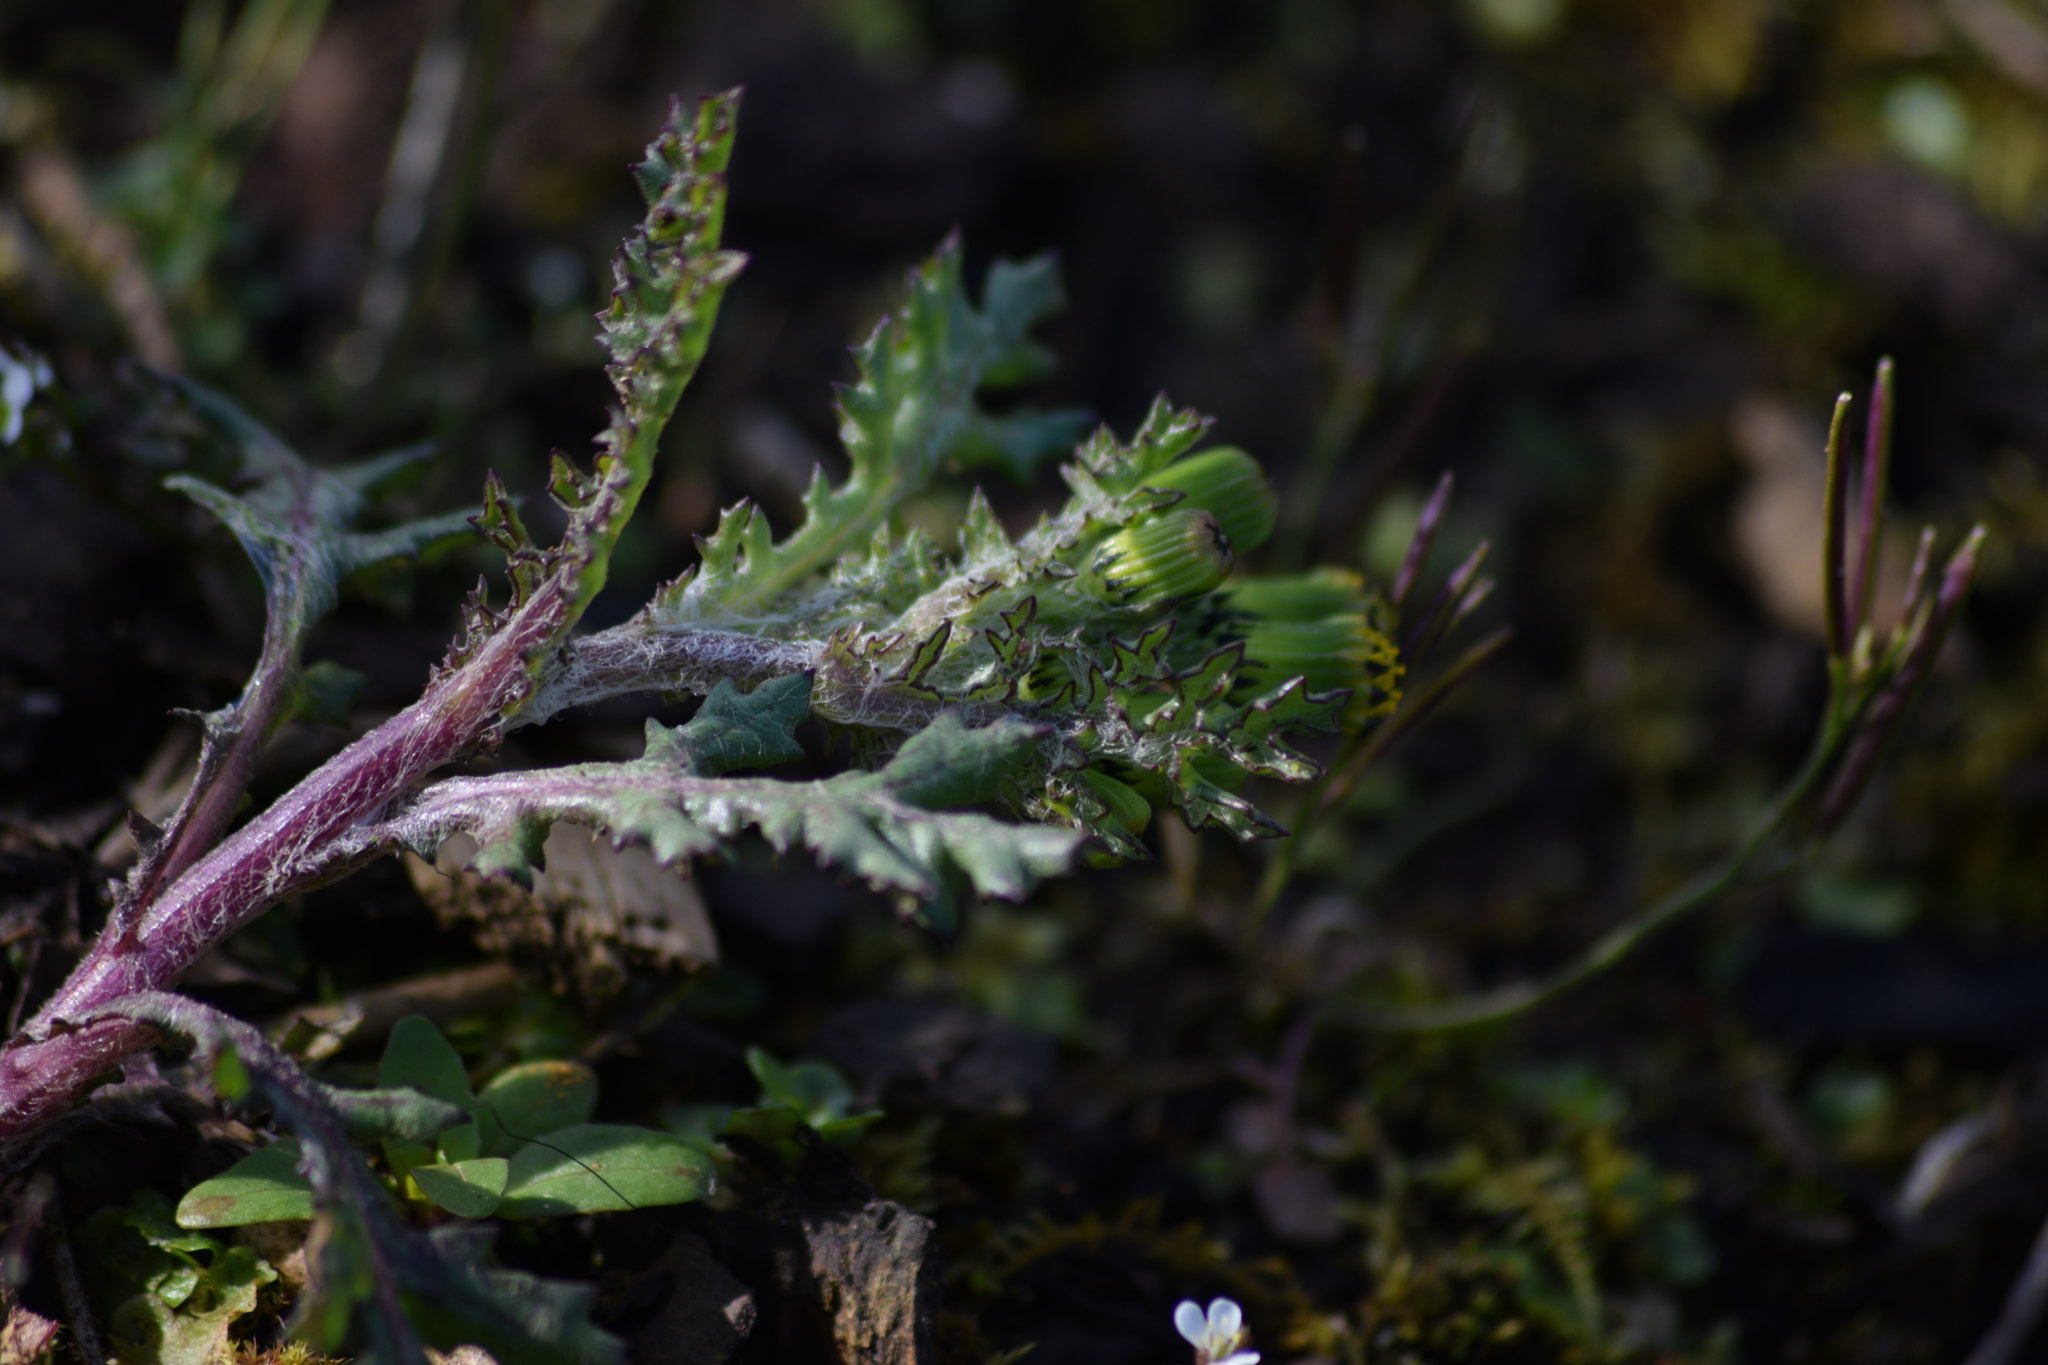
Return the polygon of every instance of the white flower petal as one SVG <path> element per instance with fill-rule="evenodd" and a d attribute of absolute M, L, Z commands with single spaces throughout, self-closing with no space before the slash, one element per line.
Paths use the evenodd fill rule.
<path fill-rule="evenodd" d="M 1257 1365 L 1261 1358 L 1260 1352 L 1255 1351 L 1242 1351 L 1233 1354 L 1219 1361 L 1213 1362 L 1212 1365 Z"/>
<path fill-rule="evenodd" d="M 1175 1308 L 1174 1323 L 1179 1334 L 1192 1345 L 1201 1347 L 1206 1340 L 1207 1323 L 1200 1306 L 1192 1300 L 1184 1300 Z"/>
<path fill-rule="evenodd" d="M 1217 1298 L 1210 1303 L 1207 1314 L 1207 1326 L 1213 1349 L 1226 1349 L 1237 1337 L 1244 1321 L 1241 1308 L 1234 1300 L 1227 1298 Z"/>

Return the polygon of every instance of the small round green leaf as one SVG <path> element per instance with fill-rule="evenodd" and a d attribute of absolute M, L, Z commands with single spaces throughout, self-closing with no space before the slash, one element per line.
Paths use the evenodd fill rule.
<path fill-rule="evenodd" d="M 386 1138 L 381 1144 L 392 1176 L 401 1180 L 413 1169 L 420 1166 L 435 1164 L 437 1158 L 435 1148 L 427 1143 Z"/>
<path fill-rule="evenodd" d="M 410 1177 L 428 1199 L 451 1214 L 467 1218 L 485 1218 L 497 1209 L 509 1178 L 509 1163 L 501 1158 L 480 1158 L 455 1163 L 420 1166 L 410 1171 Z"/>
<path fill-rule="evenodd" d="M 414 1015 L 401 1019 L 393 1029 L 381 1061 L 379 1083 L 382 1088 L 410 1087 L 427 1096 L 468 1107 L 473 1097 L 465 1066 L 457 1052 L 438 1028 L 424 1016 Z"/>
<path fill-rule="evenodd" d="M 532 1138 L 585 1122 L 594 1110 L 598 1092 L 598 1080 L 590 1068 L 574 1061 L 539 1061 L 511 1067 L 494 1078 L 478 1095 L 474 1110 L 482 1135 L 482 1151 L 494 1155 L 511 1155 Z"/>
<path fill-rule="evenodd" d="M 437 1146 L 441 1161 L 451 1163 L 459 1163 L 475 1159 L 481 1154 L 480 1143 L 480 1127 L 475 1121 L 449 1129 L 439 1135 Z"/>
<path fill-rule="evenodd" d="M 314 1211 L 312 1185 L 298 1169 L 299 1151 L 296 1142 L 285 1140 L 252 1153 L 218 1176 L 189 1190 L 176 1208 L 175 1221 L 183 1228 L 224 1227 L 313 1217 Z"/>
<path fill-rule="evenodd" d="M 709 1194 L 716 1183 L 711 1159 L 679 1137 L 645 1128 L 618 1125 L 582 1124 L 551 1132 L 521 1148 L 510 1160 L 510 1177 L 497 1213 L 504 1218 L 524 1218 L 588 1212 L 615 1211 L 694 1201 Z"/>

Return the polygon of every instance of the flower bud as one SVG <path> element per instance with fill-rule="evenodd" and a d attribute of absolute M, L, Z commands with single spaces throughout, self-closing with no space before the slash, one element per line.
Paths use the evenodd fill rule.
<path fill-rule="evenodd" d="M 1304 679 L 1308 693 L 1319 694 L 1342 688 L 1352 693 L 1343 713 L 1346 725 L 1355 726 L 1393 709 L 1400 669 L 1392 642 L 1362 615 L 1339 615 L 1315 621 L 1254 621 L 1245 630 L 1247 664 L 1242 676 L 1259 687 L 1270 687 L 1298 676 Z"/>
<path fill-rule="evenodd" d="M 1131 524 L 1100 543 L 1089 573 L 1100 593 L 1123 606 L 1148 609 L 1209 591 L 1222 583 L 1234 560 L 1230 541 L 1216 517 L 1208 511 L 1178 507 Z"/>
<path fill-rule="evenodd" d="M 1392 709 L 1401 672 L 1396 648 L 1379 623 L 1379 602 L 1355 574 L 1327 568 L 1310 574 L 1250 580 L 1232 586 L 1228 606 L 1242 616 L 1247 664 L 1241 676 L 1257 687 L 1271 687 L 1299 675 L 1312 695 L 1344 688 L 1353 694 L 1343 713 L 1346 726 L 1357 726 Z"/>
<path fill-rule="evenodd" d="M 1185 493 L 1186 498 L 1178 507 L 1205 510 L 1215 515 L 1233 546 L 1244 552 L 1257 547 L 1270 537 L 1277 518 L 1277 499 L 1262 467 L 1244 451 L 1235 447 L 1220 447 L 1184 458 L 1145 480 L 1148 487 Z"/>
<path fill-rule="evenodd" d="M 1127 783 L 1093 768 L 1081 770 L 1080 777 L 1108 806 L 1110 818 L 1134 835 L 1141 834 L 1149 823 L 1152 812 L 1151 804 Z"/>
<path fill-rule="evenodd" d="M 1229 604 L 1233 610 L 1266 620 L 1285 621 L 1313 621 L 1341 614 L 1369 615 L 1375 611 L 1376 596 L 1366 589 L 1359 574 L 1346 570 L 1327 566 L 1304 574 L 1242 579 L 1230 587 Z"/>

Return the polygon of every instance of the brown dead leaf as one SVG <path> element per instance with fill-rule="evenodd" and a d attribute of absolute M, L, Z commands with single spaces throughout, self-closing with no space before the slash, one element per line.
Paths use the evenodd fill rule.
<path fill-rule="evenodd" d="M 433 866 L 410 854 L 405 863 L 415 886 L 445 924 L 467 925 L 486 951 L 543 956 L 560 979 L 591 995 L 610 995 L 623 986 L 629 969 L 694 970 L 718 961 L 716 937 L 695 882 L 660 863 L 643 847 L 613 848 L 602 835 L 564 821 L 554 824 L 543 847 L 545 870 L 535 872 L 531 892 L 508 880 L 487 878 L 462 870 L 473 854 L 475 845 L 465 835 L 447 840 Z"/>

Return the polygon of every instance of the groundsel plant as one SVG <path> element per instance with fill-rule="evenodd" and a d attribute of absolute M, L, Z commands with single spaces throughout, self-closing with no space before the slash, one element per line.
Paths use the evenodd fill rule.
<path fill-rule="evenodd" d="M 382 1139 L 442 1207 L 512 1201 L 503 1161 L 474 1142 L 467 1082 L 435 1091 L 436 1062 L 365 1097 L 318 1085 L 249 1027 L 169 992 L 184 970 L 269 907 L 403 850 L 428 858 L 464 835 L 473 871 L 529 881 L 552 823 L 583 825 L 680 867 L 747 830 L 866 882 L 935 922 L 965 893 L 1014 900 L 1078 862 L 1134 858 L 1155 807 L 1246 840 L 1284 832 L 1240 790 L 1252 776 L 1302 783 L 1320 770 L 1294 746 L 1304 732 L 1367 729 L 1394 708 L 1401 669 L 1374 593 L 1342 571 L 1266 580 L 1232 577 L 1237 556 L 1271 534 L 1275 497 L 1255 460 L 1236 448 L 1201 448 L 1207 422 L 1160 400 L 1128 441 L 1063 413 L 987 412 L 976 396 L 1043 374 L 1049 359 L 1028 334 L 1061 300 L 1049 263 L 996 264 L 974 303 L 952 242 L 912 275 L 908 302 L 857 349 L 858 378 L 839 399 L 850 476 L 836 487 L 815 479 L 800 524 L 779 540 L 752 506 L 729 509 L 692 567 L 620 627 L 574 634 L 648 483 L 662 429 L 704 353 L 720 299 L 745 262 L 720 244 L 737 91 L 678 108 L 636 171 L 648 212 L 615 261 L 616 287 L 600 326 L 617 400 L 590 473 L 557 454 L 546 490 L 569 517 L 558 544 L 537 546 L 495 475 L 477 513 L 367 530 L 377 493 L 413 454 L 316 469 L 221 398 L 187 385 L 182 401 L 238 453 L 234 479 L 170 481 L 224 521 L 256 564 L 269 612 L 260 657 L 242 695 L 206 717 L 198 775 L 167 825 L 131 818 L 140 860 L 114 894 L 106 929 L 72 975 L 0 1053 L 0 1146 L 18 1164 L 49 1140 L 92 1084 L 165 1034 L 181 1036 L 211 1060 L 220 1093 L 265 1098 L 295 1135 L 303 1190 L 324 1219 L 322 1293 L 301 1308 L 301 1327 L 324 1349 L 417 1360 L 416 1330 L 439 1345 L 490 1336 L 503 1358 L 604 1359 L 610 1349 L 579 1314 L 492 1279 L 472 1242 L 400 1228 L 352 1141 Z M 359 739 L 245 824 L 233 820 L 265 742 L 290 717 L 345 712 L 349 678 L 302 653 L 348 572 L 411 554 L 472 525 L 507 555 L 509 593 L 477 589 L 463 631 L 414 704 Z M 674 729 L 649 721 L 641 758 L 432 781 L 435 771 L 582 704 L 634 691 L 704 695 L 696 717 Z M 988 466 L 1020 476 L 1065 450 L 1066 507 L 1013 538 L 977 492 L 953 548 L 904 527 L 897 511 L 944 471 Z M 815 716 L 852 738 L 853 770 L 815 782 L 737 775 L 802 758 L 794 727 Z M 5 391 L 12 415 L 46 377 L 13 364 Z M 689 1198 L 709 1184 L 681 1169 L 663 1178 Z"/>
<path fill-rule="evenodd" d="M 737 91 L 676 111 L 636 170 L 648 213 L 616 257 L 614 296 L 599 322 L 617 400 L 589 473 L 557 454 L 546 487 L 568 521 L 553 547 L 534 543 L 510 492 L 492 475 L 480 510 L 374 529 L 375 499 L 416 453 L 315 468 L 221 397 L 184 385 L 183 404 L 235 452 L 232 478 L 169 481 L 220 518 L 255 562 L 268 608 L 259 659 L 240 697 L 205 717 L 197 776 L 165 826 L 130 817 L 139 857 L 78 969 L 0 1051 L 0 1159 L 18 1169 L 54 1138 L 91 1086 L 166 1034 L 186 1040 L 210 1066 L 219 1095 L 264 1100 L 294 1137 L 188 1197 L 189 1227 L 316 1215 L 317 1289 L 301 1298 L 298 1327 L 318 1349 L 410 1365 L 429 1344 L 481 1343 L 507 1363 L 617 1360 L 618 1344 L 588 1322 L 587 1293 L 486 1266 L 484 1217 L 536 1216 L 702 1198 L 715 1176 L 700 1155 L 588 1120 L 593 1091 L 562 1064 L 505 1074 L 474 1094 L 451 1047 L 422 1021 L 395 1034 L 378 1090 L 351 1093 L 317 1083 L 256 1030 L 171 991 L 189 966 L 268 908 L 393 854 L 465 849 L 470 870 L 530 883 L 553 824 L 587 827 L 680 868 L 748 832 L 868 883 L 929 923 L 949 923 L 962 896 L 1021 900 L 1042 877 L 1145 855 L 1141 837 L 1156 810 L 1248 840 L 1286 832 L 1245 793 L 1251 778 L 1311 783 L 1300 819 L 1331 809 L 1370 763 L 1501 644 L 1497 635 L 1429 678 L 1397 713 L 1402 679 L 1486 594 L 1479 553 L 1455 570 L 1394 641 L 1393 620 L 1415 589 L 1449 493 L 1440 487 L 1385 601 L 1347 570 L 1254 578 L 1237 561 L 1273 533 L 1277 506 L 1264 472 L 1244 450 L 1203 444 L 1206 420 L 1159 400 L 1128 440 L 1062 412 L 983 408 L 978 396 L 1041 376 L 1050 360 L 1029 333 L 1061 300 L 1049 263 L 996 264 L 973 301 L 953 242 L 913 273 L 907 303 L 856 349 L 857 379 L 839 395 L 848 478 L 811 484 L 801 522 L 780 539 L 749 504 L 727 510 L 692 566 L 621 626 L 576 632 L 649 481 L 662 430 L 704 353 L 720 301 L 745 261 L 720 245 Z M 1899 631 L 1880 642 L 1868 625 L 1890 406 L 1887 370 L 1871 428 L 1859 555 L 1850 569 L 1842 529 L 1849 482 L 1838 413 L 1830 448 L 1829 637 L 1835 691 L 1813 760 L 1726 868 L 1595 951 L 1595 968 L 1664 921 L 1743 878 L 1802 808 L 1825 833 L 1860 793 L 1926 674 L 1972 576 L 1976 536 L 1931 584 L 1926 541 Z M 344 577 L 473 529 L 505 552 L 507 590 L 472 595 L 463 630 L 415 703 L 360 738 L 244 824 L 234 819 L 266 742 L 293 716 L 345 716 L 351 678 L 303 651 Z M 695 717 L 673 729 L 649 720 L 640 758 L 435 780 L 436 772 L 576 707 L 632 692 L 702 695 Z M 953 546 L 938 545 L 898 513 L 943 473 L 990 468 L 1020 477 L 1058 456 L 1069 499 L 1015 537 L 977 490 Z M 1253 1365 L 1236 1304 L 1223 1300 L 1175 1316 L 1206 1365 Z M 805 756 L 795 730 L 815 718 L 849 740 L 850 770 L 815 781 L 757 775 Z M 1375 1023 L 1427 1027 L 1498 1016 L 1577 980 L 1588 967 L 1527 989 Z M 38 364 L 0 352 L 0 425 L 13 434 L 51 375 Z M 429 1234 L 407 1225 L 354 1144 L 381 1141 L 387 1174 L 407 1198 L 458 1216 Z M 1314 732 L 1339 736 L 1329 777 L 1296 746 Z"/>

